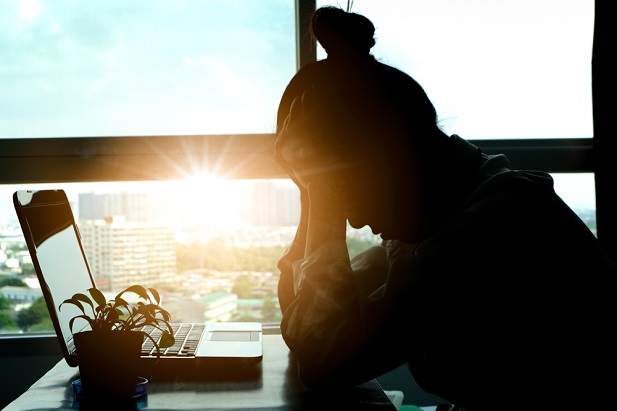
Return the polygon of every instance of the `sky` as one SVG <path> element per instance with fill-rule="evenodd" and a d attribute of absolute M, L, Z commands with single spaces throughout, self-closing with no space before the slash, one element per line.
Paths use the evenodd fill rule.
<path fill-rule="evenodd" d="M 272 132 L 277 104 L 286 83 L 295 72 L 295 53 L 293 32 L 294 16 L 291 2 L 282 0 L 203 1 L 187 0 L 90 0 L 86 2 L 71 0 L 14 0 L 0 2 L 0 87 L 3 92 L 0 101 L 0 138 L 22 137 L 202 134 Z"/>

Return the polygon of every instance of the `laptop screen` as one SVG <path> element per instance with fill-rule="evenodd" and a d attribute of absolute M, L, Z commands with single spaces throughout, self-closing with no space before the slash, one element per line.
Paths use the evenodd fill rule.
<path fill-rule="evenodd" d="M 60 333 L 67 344 L 67 351 L 72 352 L 72 333 L 69 327 L 69 320 L 81 312 L 72 305 L 63 305 L 60 312 L 57 307 L 66 299 L 71 298 L 76 292 L 84 293 L 89 288 L 94 287 L 94 282 L 88 268 L 84 253 L 78 238 L 78 230 L 75 224 L 71 208 L 64 191 L 19 191 L 15 193 L 14 200 L 18 215 L 22 223 L 22 227 L 27 244 L 36 250 L 36 256 L 33 261 L 44 275 L 44 279 L 39 276 L 39 282 L 47 302 L 56 331 Z M 76 320 L 72 330 L 77 331 L 87 325 L 84 320 L 81 324 Z"/>

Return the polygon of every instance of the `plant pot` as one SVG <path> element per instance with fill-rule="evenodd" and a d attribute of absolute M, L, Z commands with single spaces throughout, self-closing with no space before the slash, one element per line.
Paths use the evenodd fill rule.
<path fill-rule="evenodd" d="M 75 333 L 74 337 L 82 388 L 82 398 L 122 400 L 130 399 L 134 396 L 138 377 L 137 367 L 141 353 L 141 346 L 144 340 L 144 333 L 137 331 L 131 331 L 124 333 L 116 331 L 103 331 L 98 330 Z"/>

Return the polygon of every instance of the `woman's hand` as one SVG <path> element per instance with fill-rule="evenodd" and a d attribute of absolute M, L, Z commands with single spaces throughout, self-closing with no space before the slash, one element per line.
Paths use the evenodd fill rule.
<path fill-rule="evenodd" d="M 278 132 L 275 147 L 275 159 L 283 168 L 300 189 L 302 202 L 302 217 L 294 243 L 285 256 L 286 262 L 294 259 L 301 255 L 299 251 L 303 240 L 306 245 L 303 256 L 307 256 L 319 246 L 332 239 L 345 240 L 346 221 L 345 176 L 344 170 L 352 165 L 350 153 L 353 149 L 345 144 L 350 142 L 340 125 L 341 108 L 334 103 L 333 96 L 327 92 L 331 87 L 323 86 L 315 86 L 293 100 L 288 114 Z"/>
<path fill-rule="evenodd" d="M 313 88 L 303 93 L 302 97 L 297 97 L 291 104 L 290 111 L 278 133 L 275 145 L 275 160 L 281 165 L 296 184 L 302 189 L 306 189 L 311 181 L 328 180 L 332 177 L 332 173 L 345 166 L 345 152 L 348 148 L 341 149 L 339 142 L 340 136 L 333 130 L 337 120 L 337 114 L 334 108 L 327 104 L 328 98 L 319 88 Z"/>

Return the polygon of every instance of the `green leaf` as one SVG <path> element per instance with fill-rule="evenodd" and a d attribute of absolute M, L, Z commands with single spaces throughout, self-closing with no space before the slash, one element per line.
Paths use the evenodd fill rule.
<path fill-rule="evenodd" d="M 150 312 L 147 307 L 148 306 L 141 305 L 139 306 L 134 307 L 135 309 L 136 314 L 142 315 L 142 316 L 146 317 L 151 318 L 152 316 Z"/>
<path fill-rule="evenodd" d="M 158 313 L 162 316 L 163 321 L 168 322 L 172 321 L 171 320 L 171 315 L 166 310 L 162 310 Z"/>
<path fill-rule="evenodd" d="M 173 345 L 175 341 L 170 323 L 171 317 L 169 313 L 160 306 L 160 294 L 153 288 L 148 288 L 138 285 L 133 285 L 121 292 L 113 299 L 107 301 L 102 292 L 94 287 L 87 290 L 93 298 L 89 298 L 86 294 L 77 293 L 59 305 L 71 304 L 76 306 L 83 314 L 74 316 L 68 323 L 72 333 L 75 322 L 78 318 L 87 321 L 93 330 L 109 330 L 122 333 L 133 330 L 137 332 L 144 326 L 149 325 L 161 331 L 161 335 L 156 342 L 149 334 L 143 334 L 153 342 L 157 350 L 157 357 L 160 357 L 160 348 L 167 348 Z M 130 304 L 121 296 L 127 292 L 132 292 L 141 298 L 134 304 Z M 91 315 L 86 314 L 85 310 L 86 304 L 92 308 Z"/>
<path fill-rule="evenodd" d="M 153 288 L 149 288 L 148 290 L 149 290 L 153 297 L 156 303 L 156 305 L 159 305 L 161 300 L 160 297 L 160 296 L 157 290 Z"/>
<path fill-rule="evenodd" d="M 77 318 L 81 318 L 85 320 L 89 323 L 91 328 L 93 329 L 95 328 L 93 323 L 91 319 L 88 316 L 84 315 L 80 315 L 73 317 L 69 322 L 69 328 L 73 333 L 73 326 L 74 322 Z"/>
<path fill-rule="evenodd" d="M 98 307 L 106 305 L 107 302 L 105 297 L 101 291 L 96 288 L 92 287 L 94 288 L 89 288 L 88 291 L 93 298 L 96 303 Z"/>
<path fill-rule="evenodd" d="M 150 304 L 142 307 L 143 310 L 149 314 L 153 316 L 155 315 L 160 308 L 160 307 Z"/>
<path fill-rule="evenodd" d="M 132 292 L 136 294 L 143 299 L 149 302 L 150 298 L 150 297 L 145 287 L 138 285 L 134 285 L 127 288 L 121 293 L 117 296 L 126 292 Z"/>
<path fill-rule="evenodd" d="M 150 340 L 153 344 L 156 350 L 157 354 L 157 359 L 160 358 L 160 348 L 158 343 L 150 334 L 146 333 L 144 333 L 145 337 Z"/>
<path fill-rule="evenodd" d="M 115 309 L 111 309 L 107 311 L 105 317 L 106 317 L 108 321 L 113 321 L 111 322 L 118 320 L 120 316 L 117 310 Z M 121 311 L 120 314 L 122 314 Z"/>
<path fill-rule="evenodd" d="M 93 305 L 92 301 L 87 295 L 80 293 L 75 293 L 72 298 L 75 299 L 82 301 L 89 305 L 89 306 L 93 307 Z"/>
<path fill-rule="evenodd" d="M 159 346 L 162 348 L 166 348 L 170 347 L 175 343 L 175 339 L 173 335 L 167 331 L 163 331 L 159 342 Z"/>
<path fill-rule="evenodd" d="M 70 298 L 65 300 L 58 306 L 59 310 L 61 310 L 61 307 L 65 304 L 72 304 L 74 305 L 81 310 L 83 314 L 85 314 L 85 310 L 84 307 L 80 301 L 81 300 L 79 300 L 75 298 Z"/>
<path fill-rule="evenodd" d="M 125 307 L 128 311 L 128 306 L 129 306 L 128 302 L 121 298 L 117 296 L 114 301 L 114 307 L 119 307 L 117 306 Z"/>

